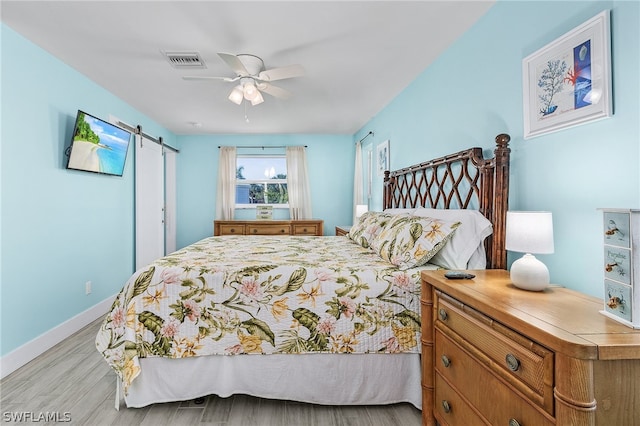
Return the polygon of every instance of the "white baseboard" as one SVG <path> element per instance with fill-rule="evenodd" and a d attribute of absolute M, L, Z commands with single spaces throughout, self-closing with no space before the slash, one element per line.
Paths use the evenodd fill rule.
<path fill-rule="evenodd" d="M 114 295 L 86 310 L 19 347 L 4 356 L 0 358 L 0 379 L 5 377 L 62 341 L 72 335 L 108 312 L 116 296 Z"/>

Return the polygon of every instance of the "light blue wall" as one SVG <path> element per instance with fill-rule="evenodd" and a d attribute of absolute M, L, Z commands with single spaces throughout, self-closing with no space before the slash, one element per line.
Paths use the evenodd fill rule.
<path fill-rule="evenodd" d="M 1 28 L 2 89 L 1 100 L 2 113 L 0 174 L 1 178 L 1 345 L 0 353 L 4 355 L 118 292 L 133 270 L 133 150 L 130 146 L 123 178 L 66 170 L 65 148 L 70 140 L 77 110 L 82 110 L 107 120 L 110 114 L 128 123 L 140 124 L 148 134 L 163 136 L 170 145 L 175 140 L 174 136 L 108 92 L 22 37 L 3 24 Z M 93 293 L 85 296 L 85 281 L 92 281 Z"/>
<path fill-rule="evenodd" d="M 640 3 L 623 1 L 587 2 L 499 1 L 488 13 L 389 105 L 355 135 L 360 138 L 370 131 L 375 131 L 375 144 L 387 139 L 391 141 L 391 168 L 395 169 L 471 146 L 482 146 L 487 155 L 492 152 L 494 136 L 503 132 L 510 133 L 512 140 L 510 210 L 551 210 L 554 216 L 555 254 L 539 256 L 549 267 L 552 281 L 602 298 L 602 244 L 600 207 L 640 208 L 640 92 L 638 72 L 640 68 Z M 522 59 L 605 9 L 611 9 L 613 94 L 615 115 L 611 118 L 527 140 L 523 140 Z M 381 207 L 381 197 L 376 197 L 374 207 Z M 512 261 L 521 254 L 510 253 L 508 260 Z M 380 186 L 377 177 L 372 188 Z"/>
<path fill-rule="evenodd" d="M 178 136 L 181 151 L 177 158 L 178 177 L 177 206 L 178 225 L 177 246 L 182 247 L 212 234 L 215 214 L 216 183 L 219 146 L 276 146 L 307 145 L 307 158 L 311 188 L 313 217 L 324 220 L 324 235 L 334 235 L 336 225 L 351 224 L 354 155 L 352 137 L 344 135 L 220 135 L 218 136 Z M 239 219 L 255 218 L 255 210 L 238 210 L 235 217 Z M 289 218 L 289 211 L 275 211 L 274 218 Z M 238 151 L 244 154 L 262 153 L 262 150 L 242 149 Z M 268 153 L 273 153 L 274 149 L 268 149 Z"/>

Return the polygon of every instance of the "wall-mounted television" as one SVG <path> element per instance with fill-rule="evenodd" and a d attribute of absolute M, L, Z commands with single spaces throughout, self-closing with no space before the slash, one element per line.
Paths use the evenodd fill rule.
<path fill-rule="evenodd" d="M 67 152 L 68 157 L 67 169 L 79 170 L 117 176 L 122 176 L 125 164 L 131 136 L 131 132 L 82 111 L 78 110 L 71 142 Z"/>

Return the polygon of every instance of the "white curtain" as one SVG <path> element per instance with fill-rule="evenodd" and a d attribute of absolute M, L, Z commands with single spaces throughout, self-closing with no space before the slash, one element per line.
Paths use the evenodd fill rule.
<path fill-rule="evenodd" d="M 289 198 L 290 216 L 293 219 L 312 219 L 312 214 L 311 199 L 306 154 L 305 148 L 301 146 L 291 146 L 286 148 L 287 176 L 287 182 Z"/>
<path fill-rule="evenodd" d="M 236 147 L 220 147 L 219 158 L 218 176 L 216 202 L 216 219 L 223 220 L 232 220 L 234 218 L 236 187 Z"/>
<path fill-rule="evenodd" d="M 355 159 L 355 164 L 354 168 L 355 172 L 354 179 L 354 187 L 353 210 L 353 214 L 352 223 L 356 224 L 357 219 L 356 215 L 357 211 L 357 205 L 363 204 L 363 189 L 362 166 L 362 153 L 361 142 L 356 142 Z"/>

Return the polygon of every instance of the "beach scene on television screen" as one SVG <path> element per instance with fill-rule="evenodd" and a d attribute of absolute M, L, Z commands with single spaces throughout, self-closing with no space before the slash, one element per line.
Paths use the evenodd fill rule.
<path fill-rule="evenodd" d="M 83 113 L 79 113 L 76 126 L 68 167 L 74 169 L 117 175 L 122 175 L 127 153 L 130 137 L 130 133 L 118 127 Z"/>

